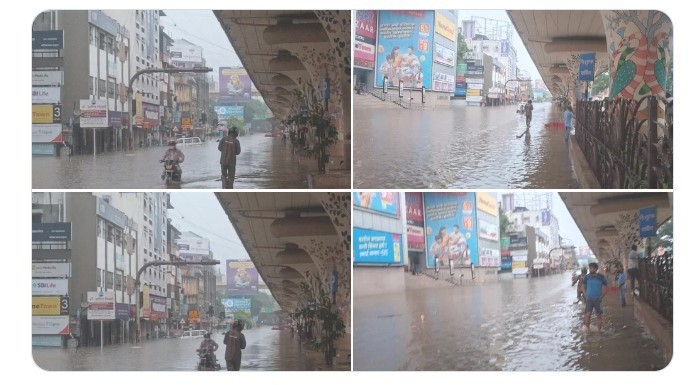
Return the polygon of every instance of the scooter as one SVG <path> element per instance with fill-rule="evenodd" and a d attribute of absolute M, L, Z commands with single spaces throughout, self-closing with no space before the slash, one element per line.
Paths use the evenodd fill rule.
<path fill-rule="evenodd" d="M 174 184 L 179 184 L 181 180 L 181 174 L 182 170 L 180 170 L 179 163 L 173 160 L 166 160 L 164 161 L 160 161 L 164 163 L 164 168 L 163 172 L 161 176 L 162 180 L 164 180 L 166 185 Z"/>
<path fill-rule="evenodd" d="M 202 349 L 197 349 L 199 360 L 197 367 L 197 371 L 218 371 L 222 368 L 218 362 L 214 353 L 201 350 Z"/>

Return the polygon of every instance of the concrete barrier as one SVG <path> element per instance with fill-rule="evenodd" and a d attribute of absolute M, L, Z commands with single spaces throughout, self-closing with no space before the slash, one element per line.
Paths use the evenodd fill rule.
<path fill-rule="evenodd" d="M 671 323 L 665 319 L 656 311 L 643 301 L 636 297 L 634 299 L 634 314 L 637 319 L 644 323 L 654 339 L 661 348 L 665 357 L 667 363 L 671 362 L 673 351 L 673 327 Z"/>

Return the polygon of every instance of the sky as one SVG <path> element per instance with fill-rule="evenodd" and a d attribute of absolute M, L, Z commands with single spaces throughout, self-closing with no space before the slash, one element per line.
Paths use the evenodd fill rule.
<path fill-rule="evenodd" d="M 563 238 L 567 238 L 573 242 L 573 246 L 579 247 L 584 246 L 588 246 L 586 241 L 573 219 L 562 200 L 557 192 L 553 192 L 553 213 L 558 220 L 560 230 L 560 234 Z"/>
<path fill-rule="evenodd" d="M 517 52 L 518 67 L 530 73 L 532 79 L 542 79 L 528 52 L 525 47 L 505 10 L 459 10 L 458 25 L 461 28 L 463 20 L 471 20 L 472 16 L 484 17 L 490 19 L 506 21 L 510 23 L 510 28 L 514 31 L 513 36 L 513 45 Z"/>
<path fill-rule="evenodd" d="M 249 256 L 242 244 L 229 219 L 226 215 L 214 193 L 200 192 L 189 193 L 175 192 L 170 194 L 171 205 L 175 208 L 167 212 L 173 223 L 181 232 L 190 231 L 210 240 L 210 247 L 214 255 L 214 259 L 222 261 L 222 265 L 218 266 L 225 276 L 224 260 L 233 259 L 249 260 Z"/>

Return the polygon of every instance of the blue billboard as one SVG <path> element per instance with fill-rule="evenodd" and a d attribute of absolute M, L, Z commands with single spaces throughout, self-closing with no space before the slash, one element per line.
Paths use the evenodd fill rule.
<path fill-rule="evenodd" d="M 595 53 L 583 53 L 579 55 L 579 70 L 578 79 L 581 81 L 594 81 L 595 69 Z"/>
<path fill-rule="evenodd" d="M 375 87 L 383 87 L 383 77 L 387 77 L 389 86 L 398 87 L 399 81 L 403 81 L 405 88 L 420 88 L 424 86 L 428 89 L 432 89 L 433 38 L 434 16 L 434 11 L 383 11 L 379 11 L 377 58 L 375 82 Z"/>
<path fill-rule="evenodd" d="M 230 119 L 234 118 L 243 119 L 244 115 L 244 106 L 215 106 L 214 109 L 217 114 L 219 119 L 224 119 L 222 120 Z"/>
<path fill-rule="evenodd" d="M 639 233 L 641 238 L 646 238 L 655 236 L 657 231 L 657 210 L 656 206 L 652 206 L 639 209 L 639 216 L 638 220 L 639 226 Z"/>
<path fill-rule="evenodd" d="M 397 192 L 353 192 L 353 202 L 354 206 L 376 211 L 395 216 L 399 216 L 399 196 Z"/>
<path fill-rule="evenodd" d="M 354 250 L 354 264 L 378 264 L 399 265 L 403 264 L 402 251 L 402 235 L 358 228 L 353 229 L 355 243 Z"/>
<path fill-rule="evenodd" d="M 472 262 L 475 266 L 479 265 L 476 210 L 476 200 L 475 193 L 455 192 L 457 193 L 425 193 L 424 197 L 425 207 L 425 220 L 426 226 L 425 230 L 428 248 L 426 261 L 428 267 L 434 267 L 435 256 L 437 256 L 442 266 L 448 266 L 450 258 L 456 266 L 469 266 Z"/>

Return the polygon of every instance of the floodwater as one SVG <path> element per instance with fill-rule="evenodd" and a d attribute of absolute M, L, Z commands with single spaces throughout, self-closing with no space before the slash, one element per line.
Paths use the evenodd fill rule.
<path fill-rule="evenodd" d="M 520 139 L 516 137 L 526 130 L 525 116 L 516 113 L 517 105 L 490 107 L 466 106 L 465 101 L 452 101 L 452 109 L 416 110 L 365 108 L 354 110 L 354 187 L 359 188 L 507 188 L 515 189 L 579 188 L 564 137 L 564 129 L 547 129 L 545 123 L 561 120 L 561 116 L 550 103 L 535 103 L 530 131 Z"/>
<path fill-rule="evenodd" d="M 102 352 L 99 347 L 72 349 L 49 348 L 33 347 L 34 362 L 44 370 L 77 371 L 195 371 L 198 360 L 196 351 L 203 338 L 169 338 L 142 342 L 138 347 L 128 343 L 104 347 Z M 243 331 L 248 344 L 242 354 L 241 370 L 314 370 L 301 347 L 297 335 L 293 338 L 288 330 L 278 331 L 266 326 Z M 220 366 L 225 370 L 223 335 L 215 332 L 212 337 L 219 345 L 216 355 Z"/>
<path fill-rule="evenodd" d="M 604 326 L 600 334 L 596 329 L 594 316 L 590 332 L 583 329 L 583 305 L 575 304 L 576 292 L 568 273 L 540 278 L 506 280 L 480 286 L 456 286 L 409 290 L 403 293 L 354 299 L 354 370 L 438 370 L 529 371 L 632 370 L 656 370 L 665 367 L 666 363 L 656 344 L 634 317 L 631 302 L 625 309 L 619 306 L 619 294 L 609 294 L 604 301 Z M 406 279 L 426 280 L 431 278 L 419 276 Z"/>
<path fill-rule="evenodd" d="M 163 167 L 159 161 L 167 150 L 166 145 L 146 148 L 141 148 L 131 152 L 120 151 L 97 154 L 96 158 L 89 155 L 75 155 L 70 157 L 34 156 L 32 160 L 32 187 L 40 189 L 125 189 L 132 188 L 162 189 L 167 188 L 161 178 Z M 237 159 L 235 189 L 272 188 L 308 188 L 307 173 L 293 158 L 290 144 L 279 138 L 265 137 L 262 133 L 239 137 L 242 152 Z M 221 188 L 218 144 L 214 139 L 198 145 L 182 146 L 178 147 L 185 155 L 185 160 L 181 165 L 183 172 L 181 184 L 170 188 Z"/>

